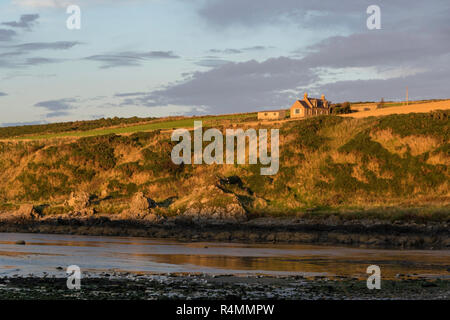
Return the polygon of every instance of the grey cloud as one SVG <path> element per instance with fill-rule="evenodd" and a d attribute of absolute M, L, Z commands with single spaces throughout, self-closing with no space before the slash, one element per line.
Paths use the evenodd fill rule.
<path fill-rule="evenodd" d="M 22 51 L 27 52 L 41 50 L 66 50 L 83 43 L 76 41 L 57 41 L 55 42 L 42 42 L 26 43 L 18 45 L 12 46 L 9 47 L 20 51 Z"/>
<path fill-rule="evenodd" d="M 242 50 L 236 49 L 213 49 L 209 50 L 210 53 L 219 54 L 237 54 L 242 53 Z"/>
<path fill-rule="evenodd" d="M 46 115 L 47 118 L 51 118 L 55 117 L 68 115 L 70 114 L 69 110 L 73 109 L 76 107 L 72 104 L 78 102 L 78 100 L 74 98 L 66 98 L 64 99 L 52 100 L 44 101 L 37 103 L 33 106 L 46 109 L 48 111 Z"/>
<path fill-rule="evenodd" d="M 147 93 L 144 92 L 133 92 L 129 93 L 121 93 L 115 94 L 115 97 L 128 97 L 144 95 Z"/>
<path fill-rule="evenodd" d="M 143 61 L 154 59 L 176 59 L 181 58 L 170 51 L 158 51 L 142 52 L 138 52 L 126 51 L 128 52 L 123 52 L 111 54 L 95 55 L 84 58 L 86 60 L 101 62 L 102 64 L 100 68 L 104 69 L 116 67 L 133 66 L 137 66 L 141 65 Z"/>
<path fill-rule="evenodd" d="M 254 47 L 249 47 L 241 49 L 244 51 L 262 51 L 268 49 L 269 49 L 269 47 L 263 46 L 252 46 Z"/>
<path fill-rule="evenodd" d="M 403 99 L 405 87 L 409 86 L 416 98 L 443 98 L 447 91 L 450 80 L 450 37 L 449 27 L 437 29 L 433 27 L 423 29 L 419 34 L 405 31 L 376 31 L 329 38 L 307 49 L 304 58 L 273 58 L 262 62 L 250 61 L 239 63 L 229 63 L 204 72 L 195 72 L 181 82 L 170 85 L 163 89 L 154 91 L 146 95 L 122 102 L 126 104 L 136 104 L 145 106 L 170 105 L 188 105 L 208 107 L 210 112 L 218 113 L 254 110 L 264 107 L 286 107 L 306 90 L 311 91 L 316 94 L 324 93 L 335 101 L 349 100 L 386 99 Z M 373 79 L 369 80 L 339 81 L 339 70 L 354 67 L 375 68 Z M 338 80 L 325 80 L 320 76 L 322 72 L 335 69 L 338 74 Z M 395 76 L 387 76 L 388 71 L 397 70 Z M 378 72 L 384 72 L 384 79 L 380 79 Z"/>
<path fill-rule="evenodd" d="M 331 37 L 309 48 L 312 52 L 304 58 L 305 62 L 312 66 L 326 66 L 339 68 L 348 67 L 381 66 L 401 65 L 414 61 L 421 60 L 450 52 L 450 27 L 445 29 L 433 30 L 423 30 L 419 33 L 389 31 L 370 32 L 350 35 L 346 37 L 342 36 Z"/>
<path fill-rule="evenodd" d="M 22 60 L 17 59 L 18 56 L 25 55 L 32 53 L 36 51 L 51 50 L 66 50 L 70 49 L 75 46 L 81 44 L 81 42 L 73 41 L 57 41 L 55 42 L 40 42 L 26 43 L 10 46 L 0 47 L 0 49 L 7 49 L 7 51 L 0 53 L 0 58 L 8 58 L 8 60 L 0 60 L 0 68 L 11 68 L 11 69 L 24 67 L 29 66 L 52 63 L 61 62 L 65 59 L 58 59 L 42 57 L 31 57 L 21 61 Z"/>
<path fill-rule="evenodd" d="M 64 111 L 57 111 L 55 112 L 50 112 L 46 114 L 46 118 L 52 118 L 65 116 L 70 115 L 70 112 Z"/>
<path fill-rule="evenodd" d="M 251 61 L 240 63 L 230 63 L 206 72 L 196 72 L 187 80 L 150 93 L 144 96 L 126 100 L 124 104 L 136 104 L 150 107 L 173 104 L 178 105 L 205 106 L 210 108 L 207 112 L 237 112 L 264 107 L 287 105 L 294 96 L 284 91 L 306 86 L 317 80 L 317 76 L 310 71 L 301 60 L 294 60 L 289 58 L 281 57 L 267 60 L 263 62 Z"/>
<path fill-rule="evenodd" d="M 3 22 L 2 25 L 4 25 L 15 28 L 22 28 L 27 30 L 31 30 L 31 27 L 35 24 L 37 19 L 39 18 L 39 14 L 26 14 L 21 16 L 19 21 L 18 22 L 14 21 L 7 22 Z"/>
<path fill-rule="evenodd" d="M 9 52 L 4 52 L 0 53 L 0 57 L 14 57 L 25 54 L 27 53 L 23 51 L 7 51 Z"/>
<path fill-rule="evenodd" d="M 7 96 L 7 94 L 3 92 L 0 92 L 0 97 L 5 96 Z"/>
<path fill-rule="evenodd" d="M 251 0 L 213 0 L 205 2 L 203 7 L 199 11 L 199 15 L 212 25 L 225 26 L 236 24 L 246 25 L 247 26 L 269 24 L 283 21 L 290 20 L 294 23 L 299 23 L 304 22 L 309 11 L 320 11 L 326 13 L 344 13 L 353 12 L 362 8 L 361 3 L 366 1 L 355 0 L 347 1 L 343 1 L 338 5 L 333 1 L 317 1 L 295 0 L 261 0 L 257 1 Z M 322 19 L 322 23 L 326 23 L 326 19 Z"/>
<path fill-rule="evenodd" d="M 255 46 L 238 49 L 234 49 L 230 48 L 226 49 L 210 49 L 209 52 L 215 54 L 238 54 L 250 51 L 262 51 L 268 49 L 269 47 L 258 45 L 260 46 Z"/>
<path fill-rule="evenodd" d="M 16 63 L 11 61 L 1 60 L 0 61 L 0 68 L 13 69 L 15 69 L 21 67 Z"/>
<path fill-rule="evenodd" d="M 409 96 L 411 100 L 429 99 L 446 99 L 450 98 L 448 91 L 448 83 L 450 83 L 450 68 L 446 67 L 441 73 L 435 70 L 406 77 L 398 77 L 390 79 L 357 80 L 351 81 L 339 81 L 321 86 L 315 89 L 321 92 L 326 92 L 328 97 L 332 100 L 337 101 L 344 101 L 348 100 L 359 101 L 378 101 L 382 98 L 389 100 L 403 100 L 406 93 L 406 86 L 408 86 L 409 92 Z"/>
<path fill-rule="evenodd" d="M 302 28 L 327 29 L 338 27 L 348 27 L 361 30 L 365 28 L 367 16 L 366 12 L 367 6 L 375 4 L 372 0 L 341 0 L 338 5 L 335 0 L 324 0 L 318 1 L 300 0 L 210 0 L 204 2 L 198 11 L 199 16 L 212 26 L 218 29 L 225 27 L 236 25 L 251 27 L 266 25 L 285 25 L 289 23 L 301 26 Z M 379 3 L 382 11 L 383 28 L 408 29 L 418 24 L 437 24 L 444 26 L 448 24 L 448 17 L 444 13 L 448 10 L 449 4 L 448 0 L 438 0 L 428 3 L 406 0 L 391 1 Z M 429 18 L 430 16 L 438 17 L 438 20 Z"/>
<path fill-rule="evenodd" d="M 59 63 L 65 61 L 64 59 L 59 59 L 40 57 L 30 57 L 32 58 L 27 58 L 23 61 L 11 60 L 5 61 L 7 60 L 0 60 L 0 68 L 11 69 L 16 69 L 25 67 L 30 66 L 42 65 L 44 64 Z M 0 57 L 2 56 L 1 54 Z"/>
<path fill-rule="evenodd" d="M 212 58 L 208 58 L 195 62 L 196 65 L 206 67 L 216 67 L 224 65 L 233 62 L 231 61 L 222 59 Z"/>
<path fill-rule="evenodd" d="M 32 57 L 34 58 L 29 58 L 25 61 L 24 65 L 38 65 L 54 63 L 58 63 L 64 60 L 60 59 L 55 59 L 40 57 Z"/>
<path fill-rule="evenodd" d="M 17 34 L 14 30 L 2 29 L 0 29 L 0 41 L 11 41 L 13 37 Z"/>

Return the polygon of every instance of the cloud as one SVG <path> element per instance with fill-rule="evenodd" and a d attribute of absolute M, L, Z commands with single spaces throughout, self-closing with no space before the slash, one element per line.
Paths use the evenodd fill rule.
<path fill-rule="evenodd" d="M 16 36 L 17 33 L 14 30 L 0 29 L 0 41 L 11 41 L 14 36 Z"/>
<path fill-rule="evenodd" d="M 242 50 L 238 49 L 212 49 L 208 52 L 215 54 L 237 54 L 242 53 Z"/>
<path fill-rule="evenodd" d="M 209 53 L 218 54 L 226 54 L 224 55 L 233 54 L 238 54 L 251 51 L 261 51 L 269 49 L 269 47 L 263 46 L 257 45 L 259 46 L 255 46 L 237 49 L 227 48 L 229 49 L 211 49 L 208 51 Z"/>
<path fill-rule="evenodd" d="M 139 52 L 126 51 L 126 52 L 88 56 L 83 60 L 89 60 L 103 63 L 100 66 L 101 69 L 113 68 L 115 67 L 136 66 L 140 66 L 144 61 L 154 59 L 176 59 L 181 58 L 170 51 L 161 51 Z"/>
<path fill-rule="evenodd" d="M 65 98 L 63 99 L 43 101 L 35 104 L 34 106 L 46 109 L 48 111 L 46 115 L 47 118 L 51 118 L 56 117 L 69 115 L 70 114 L 69 110 L 71 110 L 75 108 L 76 107 L 72 104 L 77 102 L 80 100 L 73 98 Z"/>
<path fill-rule="evenodd" d="M 71 0 L 13 0 L 13 4 L 24 7 L 43 8 L 66 8 L 71 5 L 75 4 L 84 6 L 88 5 L 97 4 L 109 5 L 119 3 L 128 3 L 132 0 L 79 0 L 75 1 Z M 136 2 L 140 0 L 134 0 Z"/>
<path fill-rule="evenodd" d="M 22 64 L 31 66 L 34 65 L 40 65 L 45 64 L 58 63 L 64 61 L 63 59 L 56 59 L 40 57 L 35 57 L 31 58 L 27 58 L 25 62 Z"/>
<path fill-rule="evenodd" d="M 201 72 L 195 72 L 182 81 L 171 84 L 164 88 L 122 102 L 125 104 L 147 106 L 181 105 L 206 107 L 208 112 L 217 113 L 240 112 L 246 110 L 255 110 L 267 107 L 287 107 L 306 90 L 318 95 L 324 93 L 334 101 L 378 99 L 402 99 L 406 86 L 410 86 L 411 97 L 420 98 L 445 98 L 450 78 L 450 27 L 439 28 L 424 26 L 419 33 L 405 30 L 382 30 L 374 32 L 357 33 L 346 36 L 331 37 L 304 49 L 300 58 L 286 57 L 273 58 L 260 62 L 252 60 L 246 62 L 208 65 L 214 69 Z M 359 75 L 354 68 L 362 69 Z M 329 77 L 336 73 L 335 78 Z"/>
<path fill-rule="evenodd" d="M 82 44 L 81 42 L 75 41 L 58 41 L 54 42 L 39 42 L 27 43 L 11 46 L 9 47 L 20 51 L 27 52 L 41 50 L 67 50 L 77 45 Z"/>
<path fill-rule="evenodd" d="M 190 78 L 185 81 L 168 86 L 162 90 L 158 90 L 124 101 L 124 104 L 130 104 L 151 107 L 169 105 L 199 106 L 209 108 L 208 112 L 241 112 L 245 110 L 284 105 L 290 102 L 295 96 L 285 91 L 309 85 L 318 77 L 308 69 L 302 61 L 284 57 L 258 62 L 253 60 L 240 63 L 229 63 L 205 72 L 195 72 Z"/>
<path fill-rule="evenodd" d="M 308 13 L 313 12 L 321 12 L 324 17 L 321 20 L 322 25 L 327 25 L 329 21 L 329 17 L 332 11 L 334 15 L 341 14 L 342 18 L 357 10 L 362 10 L 361 2 L 366 0 L 357 0 L 344 1 L 337 7 L 334 1 L 279 0 L 261 0 L 257 1 L 251 0 L 211 0 L 205 2 L 198 12 L 200 16 L 210 24 L 214 26 L 224 27 L 234 25 L 252 26 L 259 25 L 273 24 L 281 22 L 289 22 L 300 24 L 314 21 L 309 17 Z"/>
<path fill-rule="evenodd" d="M 71 1 L 63 0 L 13 0 L 13 3 L 20 6 L 27 7 L 32 7 L 37 8 L 44 7 L 53 8 L 63 8 L 69 6 Z"/>
<path fill-rule="evenodd" d="M 21 16 L 19 21 L 18 22 L 14 21 L 7 22 L 3 22 L 2 25 L 4 25 L 15 28 L 22 28 L 27 30 L 31 30 L 31 27 L 35 25 L 36 21 L 39 17 L 39 14 L 26 14 Z"/>
<path fill-rule="evenodd" d="M 258 45 L 259 46 L 254 46 L 241 49 L 244 51 L 261 51 L 266 50 L 270 48 L 274 48 L 273 47 L 269 47 Z"/>
<path fill-rule="evenodd" d="M 138 96 L 146 94 L 145 92 L 133 92 L 129 93 L 121 93 L 115 94 L 115 97 L 127 97 Z"/>
<path fill-rule="evenodd" d="M 5 96 L 7 96 L 7 94 L 3 92 L 0 92 L 0 97 Z"/>
<path fill-rule="evenodd" d="M 216 58 L 204 58 L 206 59 L 202 59 L 194 63 L 196 64 L 196 65 L 204 67 L 216 67 L 224 65 L 233 62 L 229 60 L 220 59 Z"/>
<path fill-rule="evenodd" d="M 64 111 L 56 111 L 54 112 L 50 112 L 46 114 L 46 118 L 54 118 L 58 117 L 67 116 L 71 114 L 70 112 Z"/>
<path fill-rule="evenodd" d="M 82 43 L 75 41 L 57 41 L 55 42 L 39 42 L 25 43 L 16 45 L 0 47 L 0 50 L 4 49 L 8 50 L 4 52 L 0 52 L 0 68 L 19 68 L 23 67 L 43 64 L 54 63 L 65 61 L 65 59 L 58 59 L 43 57 L 30 57 L 23 60 L 18 59 L 19 56 L 27 55 L 36 51 L 53 50 L 68 50 Z M 5 58 L 9 58 L 6 61 Z"/>
<path fill-rule="evenodd" d="M 371 32 L 353 34 L 348 36 L 338 36 L 329 38 L 309 48 L 312 52 L 305 57 L 305 62 L 312 66 L 326 66 L 339 68 L 348 67 L 381 66 L 397 66 L 416 61 L 421 60 L 450 52 L 450 27 L 437 30 L 422 29 L 421 33 L 389 31 Z"/>

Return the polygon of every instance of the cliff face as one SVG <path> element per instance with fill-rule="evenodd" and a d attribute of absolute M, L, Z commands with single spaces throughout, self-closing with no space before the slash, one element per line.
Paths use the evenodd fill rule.
<path fill-rule="evenodd" d="M 170 141 L 170 134 L 157 131 L 122 136 L 110 135 L 83 138 L 40 141 L 6 141 L 0 143 L 0 211 L 6 212 L 14 210 L 24 203 L 34 204 L 44 215 L 61 214 L 74 211 L 68 204 L 71 193 L 83 191 L 90 195 L 90 205 L 97 213 L 118 214 L 130 208 L 131 199 L 139 191 L 156 202 L 151 214 L 160 216 L 191 215 L 227 217 L 234 216 L 239 220 L 245 216 L 291 214 L 331 209 L 370 208 L 381 206 L 441 208 L 448 215 L 449 196 L 450 131 L 447 111 L 424 114 L 394 115 L 378 118 L 356 119 L 326 116 L 280 124 L 280 166 L 278 174 L 264 177 L 260 173 L 261 165 L 174 165 L 170 156 L 175 143 Z M 271 123 L 265 123 L 264 128 L 271 129 Z M 242 124 L 244 129 L 253 124 Z"/>

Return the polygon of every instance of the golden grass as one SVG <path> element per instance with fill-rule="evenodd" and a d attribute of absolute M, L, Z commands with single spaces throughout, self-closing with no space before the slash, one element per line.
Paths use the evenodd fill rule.
<path fill-rule="evenodd" d="M 363 118 L 375 116 L 381 116 L 395 114 L 420 113 L 425 113 L 430 112 L 436 110 L 446 110 L 450 109 L 450 100 L 444 100 L 446 101 L 433 102 L 418 104 L 414 104 L 406 106 L 393 107 L 377 109 L 372 110 L 368 111 L 364 111 L 348 114 L 340 115 L 344 117 Z"/>
<path fill-rule="evenodd" d="M 414 135 L 403 137 L 394 134 L 390 128 L 386 130 L 380 130 L 375 132 L 371 134 L 371 138 L 375 141 L 379 142 L 382 146 L 392 153 L 400 154 L 401 155 L 410 150 L 411 155 L 416 156 L 435 149 L 440 145 L 439 141 L 433 137 L 427 136 L 414 136 Z"/>

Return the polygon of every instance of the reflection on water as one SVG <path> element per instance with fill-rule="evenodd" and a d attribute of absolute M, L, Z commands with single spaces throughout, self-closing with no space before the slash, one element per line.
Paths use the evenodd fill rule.
<path fill-rule="evenodd" d="M 268 244 L 202 243 L 187 243 L 165 240 L 153 240 L 137 238 L 113 237 L 94 237 L 65 235 L 15 234 L 0 233 L 0 275 L 26 275 L 32 273 L 36 275 L 46 273 L 64 276 L 65 268 L 73 264 L 80 266 L 84 270 L 123 270 L 133 272 L 164 273 L 168 272 L 235 273 L 249 273 L 348 276 L 364 277 L 367 266 L 374 264 L 380 265 L 384 279 L 393 278 L 398 274 L 434 275 L 440 277 L 450 277 L 450 250 L 435 251 L 413 250 L 386 250 L 304 245 Z M 26 240 L 25 247 L 14 244 L 19 240 Z M 55 267 L 63 267 L 63 271 L 57 271 Z"/>

